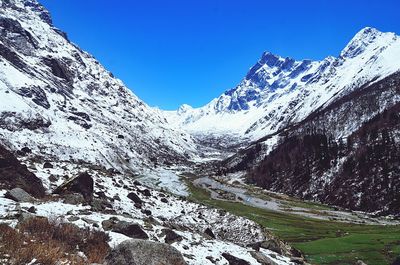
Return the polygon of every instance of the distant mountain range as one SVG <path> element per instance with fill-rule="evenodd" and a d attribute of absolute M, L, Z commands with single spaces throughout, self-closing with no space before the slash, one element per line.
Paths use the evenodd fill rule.
<path fill-rule="evenodd" d="M 210 161 L 210 147 L 229 157 L 218 164 L 217 173 L 240 172 L 247 181 L 275 191 L 358 210 L 386 213 L 396 213 L 399 199 L 398 168 L 396 158 L 398 146 L 397 105 L 400 100 L 398 81 L 400 66 L 400 39 L 395 33 L 384 33 L 369 27 L 359 31 L 337 57 L 330 56 L 321 61 L 302 60 L 298 61 L 265 52 L 240 83 L 203 107 L 197 109 L 184 104 L 176 111 L 162 111 L 150 107 L 137 97 L 90 55 L 69 41 L 66 34 L 54 27 L 48 11 L 35 1 L 3 1 L 0 16 L 0 137 L 2 145 L 16 151 L 27 147 L 40 159 L 83 163 L 123 172 L 139 172 L 160 165 L 182 165 L 199 161 Z"/>
<path fill-rule="evenodd" d="M 304 119 L 319 108 L 323 108 L 338 99 L 348 94 L 366 84 L 380 80 L 399 70 L 400 66 L 400 39 L 395 33 L 384 33 L 373 28 L 367 27 L 358 32 L 343 50 L 338 57 L 330 56 L 321 61 L 302 60 L 298 61 L 288 57 L 282 57 L 266 51 L 260 59 L 249 71 L 242 81 L 234 88 L 229 90 L 203 107 L 199 108 L 192 108 L 187 105 L 181 106 L 177 111 L 167 112 L 168 120 L 172 123 L 182 127 L 192 134 L 230 134 L 255 140 L 269 134 L 279 131 Z M 339 133 L 344 137 L 358 128 L 349 126 Z M 383 106 L 387 103 L 382 101 Z"/>
<path fill-rule="evenodd" d="M 305 199 L 318 201 L 355 210 L 398 215 L 400 208 L 400 166 L 398 162 L 400 157 L 400 125 L 399 120 L 400 84 L 400 37 L 393 33 L 384 33 L 373 28 L 367 27 L 358 32 L 337 57 L 330 56 L 321 61 L 304 60 L 300 61 L 266 52 L 250 70 L 238 86 L 226 92 L 203 107 L 195 109 L 185 104 L 177 110 L 165 112 L 169 121 L 176 126 L 180 126 L 195 137 L 209 144 L 211 135 L 213 146 L 228 137 L 230 145 L 236 147 L 235 154 L 218 165 L 218 174 L 241 172 L 245 180 L 270 190 L 283 193 Z"/>

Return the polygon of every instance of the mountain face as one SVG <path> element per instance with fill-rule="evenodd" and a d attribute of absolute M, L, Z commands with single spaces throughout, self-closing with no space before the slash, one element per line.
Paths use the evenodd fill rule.
<path fill-rule="evenodd" d="M 254 140 L 273 133 L 299 122 L 318 109 L 327 105 L 339 98 L 370 82 L 376 82 L 400 69 L 400 38 L 392 33 L 384 33 L 372 28 L 365 28 L 358 32 L 343 50 L 338 57 L 328 57 L 321 61 L 303 60 L 299 61 L 289 58 L 284 58 L 268 52 L 264 53 L 261 58 L 250 70 L 238 86 L 226 92 L 203 107 L 195 109 L 184 104 L 178 111 L 167 112 L 168 120 L 183 127 L 188 132 L 196 135 L 213 134 L 233 134 L 243 138 Z M 352 131 L 345 130 L 342 134 L 348 134 Z"/>
<path fill-rule="evenodd" d="M 224 166 L 230 171 L 247 170 L 246 175 L 247 181 L 271 190 L 310 200 L 314 200 L 355 210 L 398 215 L 400 196 L 400 168 L 398 163 L 400 146 L 399 138 L 400 126 L 399 114 L 400 110 L 400 74 L 396 73 L 378 82 L 359 89 L 325 107 L 315 112 L 295 126 L 286 129 L 268 139 L 262 139 L 239 155 L 234 156 L 224 162 Z M 342 131 L 352 129 L 352 133 L 346 137 L 342 137 Z M 272 148 L 267 144 L 275 137 L 275 143 Z"/>
<path fill-rule="evenodd" d="M 69 41 L 66 34 L 54 27 L 49 12 L 35 0 L 0 0 L 0 215 L 1 231 L 13 231 L 11 242 L 20 249 L 15 243 L 16 235 L 21 231 L 21 243 L 28 254 L 24 257 L 20 252 L 8 247 L 5 237 L 1 237 L 1 262 L 8 264 L 53 264 L 61 262 L 67 264 L 101 264 L 108 253 L 108 246 L 114 247 L 127 240 L 142 238 L 148 248 L 140 250 L 140 255 L 147 255 L 152 259 L 171 260 L 167 252 L 160 251 L 154 256 L 155 246 L 172 249 L 188 264 L 207 264 L 237 262 L 244 264 L 263 264 L 267 261 L 276 264 L 295 264 L 290 259 L 303 260 L 301 253 L 279 240 L 255 222 L 220 210 L 207 207 L 174 195 L 156 190 L 144 185 L 153 173 L 164 187 L 187 193 L 185 184 L 174 180 L 173 170 L 168 171 L 165 166 L 186 164 L 197 157 L 198 148 L 189 134 L 168 123 L 163 113 L 146 105 L 90 55 Z M 43 226 L 43 222 L 51 223 L 45 218 L 54 220 L 55 227 L 69 227 L 67 237 L 57 235 L 62 247 L 47 244 L 49 237 L 43 238 L 46 246 L 45 252 L 35 236 L 25 240 L 26 230 L 13 229 L 28 221 L 42 223 L 41 228 L 55 234 L 54 227 Z M 98 249 L 94 243 L 103 232 L 108 232 L 101 240 L 108 244 L 106 249 Z M 72 234 L 84 227 L 85 236 Z M 266 243 L 255 250 L 248 245 Z M 88 247 L 81 246 L 74 238 L 80 238 Z M 51 255 L 54 262 L 50 261 L 48 253 L 60 253 L 60 256 Z M 92 250 L 97 253 L 94 261 L 89 254 Z M 89 231 L 99 236 L 92 239 L 88 235 Z M 72 249 L 63 247 L 72 244 Z"/>
<path fill-rule="evenodd" d="M 51 160 L 78 161 L 99 165 L 124 171 L 164 163 L 179 163 L 194 157 L 195 145 L 188 134 L 171 126 L 159 111 L 151 108 L 139 99 L 94 58 L 69 41 L 66 34 L 54 27 L 48 12 L 36 1 L 0 0 L 0 136 L 1 142 L 13 150 L 18 150 L 24 147 L 30 148 L 34 154 Z"/>
<path fill-rule="evenodd" d="M 400 145 L 399 139 L 400 69 L 400 37 L 392 33 L 384 33 L 372 28 L 364 28 L 354 36 L 338 57 L 328 57 L 321 61 L 302 60 L 298 61 L 268 53 L 264 53 L 261 58 L 250 70 L 238 86 L 226 92 L 203 107 L 195 109 L 185 105 L 175 112 L 168 112 L 169 120 L 181 126 L 199 139 L 206 139 L 205 135 L 220 135 L 220 139 L 233 135 L 237 141 L 251 140 L 249 145 L 237 149 L 237 153 L 218 164 L 217 175 L 241 172 L 246 181 L 272 191 L 278 192 L 304 199 L 317 201 L 354 210 L 398 215 L 399 210 L 400 178 L 400 168 L 397 162 Z"/>
<path fill-rule="evenodd" d="M 354 210 L 398 215 L 400 187 L 400 168 L 398 162 L 400 146 L 399 137 L 400 72 L 397 72 L 378 81 L 366 84 L 339 98 L 313 112 L 303 120 L 273 134 L 267 135 L 223 162 L 221 166 L 221 173 L 243 171 L 247 181 L 273 191 L 280 192 L 301 198 L 339 206 Z"/>

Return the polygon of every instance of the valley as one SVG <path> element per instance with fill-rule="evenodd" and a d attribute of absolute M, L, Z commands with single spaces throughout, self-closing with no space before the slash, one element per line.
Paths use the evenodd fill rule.
<path fill-rule="evenodd" d="M 314 264 L 335 265 L 397 265 L 400 257 L 400 38 L 396 33 L 380 31 L 371 27 L 361 28 L 336 57 L 328 56 L 321 60 L 295 59 L 264 52 L 239 83 L 198 109 L 185 104 L 178 109 L 166 111 L 146 104 L 90 54 L 82 50 L 54 25 L 49 11 L 36 0 L 0 0 L 0 232 L 0 264 L 13 265 L 94 265 L 133 265 L 154 264 L 183 265 L 280 265 Z"/>
<path fill-rule="evenodd" d="M 387 264 L 400 254 L 399 243 L 400 221 L 389 218 L 373 217 L 361 212 L 335 211 L 329 206 L 301 201 L 287 196 L 273 193 L 263 197 L 268 199 L 260 199 L 260 190 L 241 186 L 241 188 L 233 187 L 228 184 L 215 184 L 216 180 L 197 178 L 193 175 L 187 175 L 183 177 L 187 182 L 190 193 L 189 197 L 194 201 L 229 211 L 234 214 L 248 218 L 258 223 L 269 230 L 275 235 L 302 251 L 309 262 L 313 264 L 354 264 L 357 260 L 361 260 L 368 264 Z M 227 199 L 226 190 L 235 193 L 236 198 Z M 270 203 L 273 202 L 273 207 L 264 205 L 264 201 Z M 237 196 L 245 198 L 238 201 Z M 248 201 L 246 199 L 251 196 L 252 200 Z M 247 193 L 242 193 L 245 188 Z"/>

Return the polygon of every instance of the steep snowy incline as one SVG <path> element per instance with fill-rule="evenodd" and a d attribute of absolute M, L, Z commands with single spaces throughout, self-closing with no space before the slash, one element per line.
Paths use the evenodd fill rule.
<path fill-rule="evenodd" d="M 367 27 L 358 32 L 337 58 L 333 57 L 328 57 L 321 61 L 312 61 L 308 60 L 298 61 L 288 58 L 284 58 L 268 53 L 264 53 L 259 61 L 250 70 L 246 76 L 236 88 L 229 90 L 203 107 L 199 108 L 192 108 L 188 105 L 184 105 L 176 111 L 167 111 L 168 120 L 181 126 L 193 135 L 216 134 L 225 135 L 229 134 L 252 139 L 256 139 L 275 132 L 287 126 L 300 121 L 319 108 L 368 83 L 377 81 L 399 70 L 400 66 L 400 38 L 393 33 L 383 33 L 373 28 Z"/>
<path fill-rule="evenodd" d="M 0 141 L 14 150 L 18 150 L 26 146 L 42 158 L 69 161 L 78 161 L 121 170 L 128 170 L 151 166 L 162 163 L 181 162 L 194 157 L 196 146 L 188 134 L 175 128 L 168 123 L 160 111 L 151 108 L 140 100 L 94 58 L 69 41 L 66 34 L 55 28 L 46 9 L 35 0 L 0 0 Z"/>

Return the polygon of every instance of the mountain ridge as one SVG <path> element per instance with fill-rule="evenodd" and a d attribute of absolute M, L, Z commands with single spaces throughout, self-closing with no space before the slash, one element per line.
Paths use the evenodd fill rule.
<path fill-rule="evenodd" d="M 91 55 L 83 51 L 67 39 L 66 34 L 52 26 L 51 18 L 47 10 L 35 0 L 23 1 L 2 0 L 0 4 L 3 8 L 0 12 L 0 50 L 2 69 L 0 76 L 0 94 L 4 103 L 0 106 L 0 136 L 3 142 L 15 150 L 28 146 L 36 154 L 50 158 L 82 160 L 93 163 L 100 163 L 108 167 L 130 170 L 171 161 L 184 162 L 195 157 L 196 145 L 187 133 L 169 124 L 158 110 L 150 107 L 142 101 L 118 79 L 108 71 Z"/>
<path fill-rule="evenodd" d="M 400 69 L 400 65 L 395 58 L 399 53 L 400 42 L 398 36 L 393 33 L 384 33 L 370 27 L 366 27 L 359 31 L 349 42 L 338 57 L 329 56 L 320 61 L 304 60 L 297 61 L 288 57 L 284 58 L 265 51 L 259 61 L 252 67 L 238 86 L 225 92 L 219 97 L 202 107 L 198 108 L 185 107 L 183 111 L 166 111 L 169 121 L 182 127 L 190 133 L 195 134 L 234 134 L 243 138 L 257 139 L 275 131 L 303 118 L 323 104 L 327 104 L 336 97 L 349 92 L 355 87 L 373 80 L 378 80 Z M 303 106 L 298 105 L 300 101 L 304 102 Z"/>

